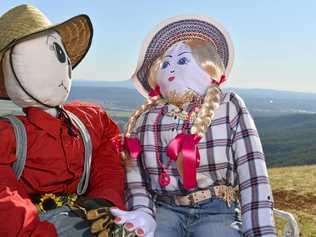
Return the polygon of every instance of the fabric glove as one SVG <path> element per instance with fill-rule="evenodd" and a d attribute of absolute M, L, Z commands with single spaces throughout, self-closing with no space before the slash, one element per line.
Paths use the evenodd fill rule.
<path fill-rule="evenodd" d="M 76 202 L 76 207 L 78 208 L 76 212 L 81 216 L 91 222 L 90 231 L 94 234 L 99 237 L 116 237 L 126 236 L 127 232 L 121 226 L 114 223 L 114 217 L 110 211 L 110 207 L 115 206 L 109 201 L 101 199 L 94 199 L 83 197 L 79 197 Z"/>
<path fill-rule="evenodd" d="M 125 229 L 130 232 L 134 232 L 137 236 L 148 237 L 154 237 L 154 233 L 156 228 L 156 222 L 153 217 L 153 216 L 141 209 L 139 209 L 131 211 L 124 211 L 117 208 L 111 208 L 110 211 L 114 216 L 116 216 L 115 220 L 114 220 L 116 224 L 120 225 L 124 225 Z"/>

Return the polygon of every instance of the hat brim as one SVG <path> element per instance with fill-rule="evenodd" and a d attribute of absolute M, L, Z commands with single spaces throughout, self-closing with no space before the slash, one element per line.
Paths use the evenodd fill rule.
<path fill-rule="evenodd" d="M 180 41 L 195 39 L 210 41 L 215 47 L 219 55 L 222 59 L 225 67 L 225 75 L 228 76 L 232 67 L 234 59 L 234 49 L 232 41 L 228 33 L 222 25 L 210 17 L 193 15 L 182 15 L 170 18 L 162 22 L 153 29 L 148 35 L 144 41 L 140 51 L 137 67 L 131 79 L 133 82 L 136 88 L 143 96 L 148 97 L 148 93 L 151 89 L 147 80 L 149 70 L 153 62 L 168 48 L 173 44 Z"/>
<path fill-rule="evenodd" d="M 10 100 L 6 92 L 5 88 L 3 75 L 2 68 L 2 59 L 5 52 L 12 47 L 17 44 L 28 39 L 29 38 L 38 34 L 40 34 L 50 30 L 56 30 L 60 35 L 62 39 L 63 43 L 71 62 L 72 68 L 73 69 L 80 63 L 87 53 L 91 45 L 92 40 L 93 36 L 93 28 L 90 19 L 87 15 L 83 14 L 71 18 L 63 23 L 52 25 L 41 29 L 14 40 L 5 47 L 0 51 L 0 63 L 1 61 L 0 70 L 0 99 L 5 99 Z"/>

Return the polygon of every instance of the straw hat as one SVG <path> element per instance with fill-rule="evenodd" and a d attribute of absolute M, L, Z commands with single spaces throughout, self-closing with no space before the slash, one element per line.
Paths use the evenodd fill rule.
<path fill-rule="evenodd" d="M 93 30 L 91 22 L 87 15 L 78 15 L 62 23 L 53 25 L 41 11 L 34 7 L 29 5 L 20 5 L 10 10 L 0 17 L 0 61 L 1 61 L 5 52 L 11 47 L 31 36 L 35 34 L 51 30 L 56 30 L 61 36 L 67 53 L 71 60 L 72 68 L 75 68 L 80 62 L 86 54 L 90 47 L 93 34 Z M 0 65 L 0 98 L 9 99 L 5 91 L 4 81 L 2 69 L 2 65 Z"/>
<path fill-rule="evenodd" d="M 205 16 L 189 15 L 182 15 L 170 18 L 162 22 L 154 28 L 152 32 L 147 36 L 142 45 L 136 70 L 133 75 L 132 79 L 137 89 L 143 96 L 148 97 L 148 93 L 151 89 L 147 80 L 150 67 L 151 67 L 152 63 L 172 45 L 176 42 L 193 39 L 197 39 L 209 42 L 213 44 L 222 60 L 225 67 L 225 75 L 228 76 L 232 67 L 234 56 L 234 48 L 230 37 L 222 25 L 211 18 Z"/>

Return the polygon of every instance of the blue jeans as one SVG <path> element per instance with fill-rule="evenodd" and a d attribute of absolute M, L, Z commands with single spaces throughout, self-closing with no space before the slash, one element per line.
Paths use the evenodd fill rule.
<path fill-rule="evenodd" d="M 219 237 L 238 237 L 242 236 L 241 229 L 241 222 L 238 205 L 234 203 L 231 207 L 227 206 L 224 200 L 217 198 L 213 198 L 190 207 L 186 206 L 178 206 L 174 204 L 169 204 L 157 201 L 156 205 L 157 211 L 156 215 L 157 227 L 155 234 L 155 237 L 208 237 L 214 236 Z"/>
<path fill-rule="evenodd" d="M 59 237 L 74 237 L 72 236 L 81 237 L 90 237 L 95 236 L 90 233 L 90 225 L 86 220 L 81 218 L 72 212 L 68 206 L 62 206 L 64 207 L 57 208 L 53 210 L 40 214 L 40 220 L 42 221 L 46 220 L 54 225 L 57 231 Z"/>

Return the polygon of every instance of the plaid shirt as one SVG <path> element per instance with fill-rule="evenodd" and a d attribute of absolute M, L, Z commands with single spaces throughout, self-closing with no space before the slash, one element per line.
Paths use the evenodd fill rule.
<path fill-rule="evenodd" d="M 235 187 L 239 186 L 241 200 L 241 208 L 243 220 L 243 230 L 244 236 L 276 236 L 273 217 L 273 201 L 262 146 L 254 122 L 243 101 L 239 96 L 233 93 L 222 93 L 221 102 L 209 127 L 207 133 L 203 136 L 198 145 L 201 157 L 200 165 L 197 169 L 197 174 L 204 177 L 204 182 L 210 186 L 222 184 Z M 171 140 L 178 134 L 189 130 L 192 124 L 177 117 L 170 117 L 166 113 L 177 107 L 171 104 L 160 104 L 144 112 L 138 120 L 134 130 L 134 135 L 140 139 L 142 146 L 142 153 L 132 167 L 127 169 L 127 192 L 126 199 L 128 210 L 142 208 L 153 213 L 156 212 L 152 194 L 156 193 L 166 195 L 185 195 L 189 193 L 183 187 L 174 161 L 165 170 L 171 177 L 170 184 L 165 187 L 159 185 L 159 176 L 162 170 L 157 163 L 157 159 L 161 159 L 162 163 L 167 164 L 169 160 L 166 154 L 166 149 Z M 188 103 L 183 109 L 188 112 L 194 109 L 193 103 Z M 190 190 L 190 192 L 200 189 L 198 187 L 194 190 Z"/>

